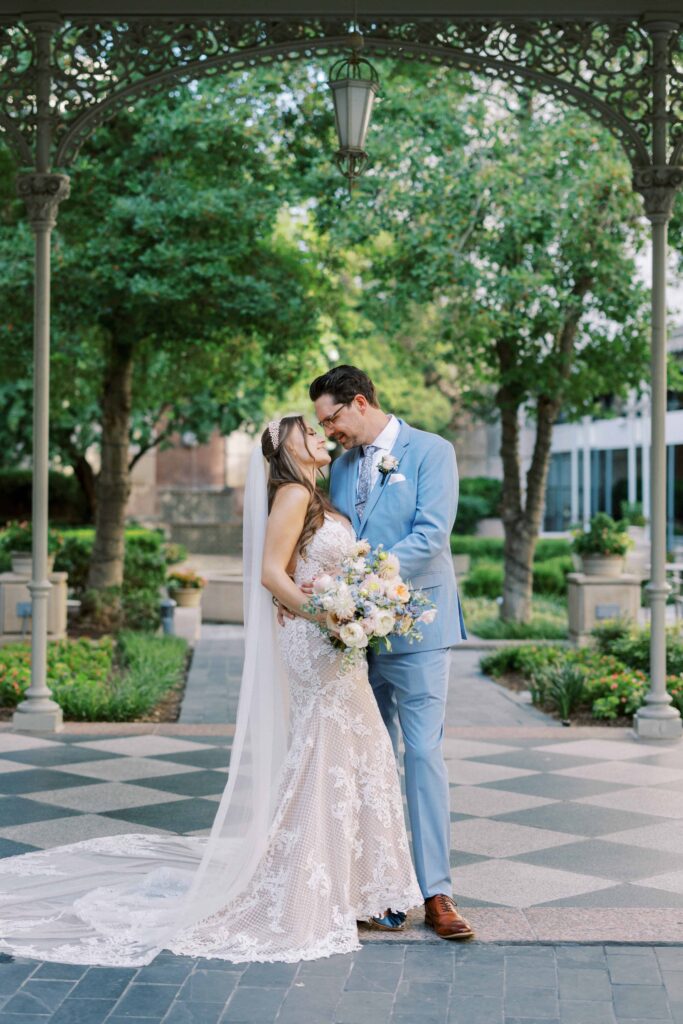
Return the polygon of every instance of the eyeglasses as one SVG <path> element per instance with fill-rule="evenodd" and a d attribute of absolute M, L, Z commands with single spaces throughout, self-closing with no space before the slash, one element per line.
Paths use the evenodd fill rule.
<path fill-rule="evenodd" d="M 346 407 L 351 403 L 342 403 L 336 411 L 322 420 L 318 421 L 320 427 L 324 429 L 332 425 L 342 410 L 342 409 Z"/>

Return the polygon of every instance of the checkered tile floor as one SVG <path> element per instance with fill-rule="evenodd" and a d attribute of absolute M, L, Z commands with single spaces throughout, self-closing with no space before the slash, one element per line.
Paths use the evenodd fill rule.
<path fill-rule="evenodd" d="M 625 738 L 604 738 L 604 729 L 599 738 L 573 738 L 559 731 L 556 739 L 528 736 L 495 741 L 450 737 L 444 743 L 451 782 L 452 864 L 456 896 L 461 906 L 512 908 L 556 907 L 599 908 L 683 908 L 683 746 L 646 745 Z M 134 831 L 206 835 L 226 780 L 231 737 L 145 734 L 102 736 L 60 734 L 46 739 L 2 731 L 0 738 L 0 857 L 88 838 Z"/>

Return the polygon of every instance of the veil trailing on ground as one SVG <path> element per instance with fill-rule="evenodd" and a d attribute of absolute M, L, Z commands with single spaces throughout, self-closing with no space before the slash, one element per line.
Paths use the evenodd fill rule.
<path fill-rule="evenodd" d="M 247 887 L 265 850 L 277 792 L 277 781 L 286 756 L 288 739 L 288 691 L 286 674 L 280 659 L 272 599 L 261 583 L 261 567 L 267 520 L 267 467 L 258 446 L 251 457 L 245 493 L 244 516 L 244 585 L 245 657 L 228 779 L 209 837 L 138 834 L 108 836 L 0 860 L 0 951 L 43 960 L 71 963 L 137 966 L 149 963 L 163 947 L 179 953 L 202 955 L 201 940 L 193 935 L 194 926 L 218 913 Z"/>

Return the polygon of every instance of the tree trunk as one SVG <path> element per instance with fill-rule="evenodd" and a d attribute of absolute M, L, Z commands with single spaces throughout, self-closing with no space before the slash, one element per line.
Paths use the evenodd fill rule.
<path fill-rule="evenodd" d="M 95 539 L 87 587 L 99 589 L 120 585 L 123 578 L 125 510 L 130 492 L 130 476 L 128 458 L 131 418 L 133 350 L 130 345 L 118 343 L 114 337 L 108 346 L 102 406 L 101 470 L 97 479 L 96 498 Z"/>
<path fill-rule="evenodd" d="M 94 521 L 96 514 L 96 479 L 91 465 L 83 455 L 76 455 L 72 460 L 72 466 L 75 476 L 86 499 L 89 510 L 89 521 Z"/>

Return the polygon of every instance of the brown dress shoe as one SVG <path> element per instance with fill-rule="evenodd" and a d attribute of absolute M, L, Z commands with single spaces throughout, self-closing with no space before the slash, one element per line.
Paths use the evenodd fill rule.
<path fill-rule="evenodd" d="M 474 937 L 474 932 L 467 920 L 458 913 L 455 903 L 451 897 L 445 894 L 437 894 L 425 900 L 425 924 L 433 929 L 439 937 L 446 939 L 469 939 Z"/>

